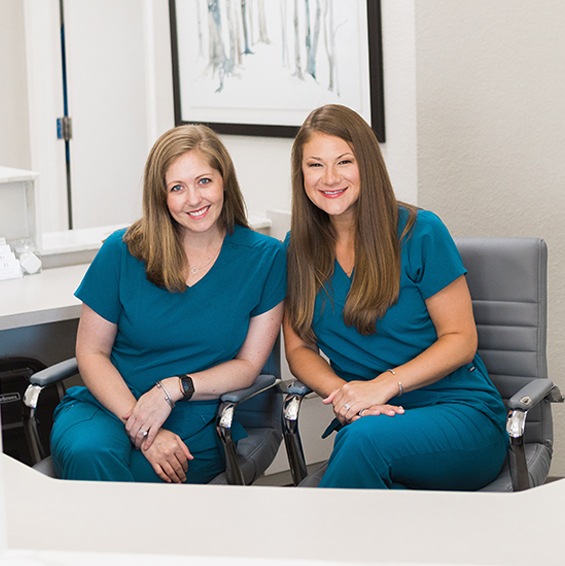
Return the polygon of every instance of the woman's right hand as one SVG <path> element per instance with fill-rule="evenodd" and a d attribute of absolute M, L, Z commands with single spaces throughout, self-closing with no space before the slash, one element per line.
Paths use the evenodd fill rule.
<path fill-rule="evenodd" d="M 149 462 L 160 479 L 167 483 L 182 483 L 186 481 L 186 474 L 188 470 L 188 461 L 194 459 L 188 448 L 180 438 L 175 434 L 165 429 L 159 429 L 153 442 L 150 447 L 146 449 L 142 447 L 142 452 Z"/>
<path fill-rule="evenodd" d="M 370 401 L 370 397 L 359 395 L 360 391 L 369 390 L 372 382 L 358 381 L 360 382 L 351 382 L 334 391 L 327 397 L 323 399 L 323 403 L 327 405 L 331 404 L 335 415 L 339 422 L 344 425 L 354 421 L 361 417 L 370 416 L 384 415 L 392 417 L 405 412 L 403 407 L 386 403 Z"/>
<path fill-rule="evenodd" d="M 154 441 L 159 430 L 170 414 L 172 409 L 165 399 L 162 392 L 156 387 L 155 386 L 139 398 L 133 408 L 127 413 L 123 417 L 125 421 L 125 429 L 132 443 L 136 449 L 148 449 Z"/>

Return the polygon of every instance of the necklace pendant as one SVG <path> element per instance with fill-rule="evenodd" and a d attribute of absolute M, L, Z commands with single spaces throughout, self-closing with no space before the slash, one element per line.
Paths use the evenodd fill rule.
<path fill-rule="evenodd" d="M 197 274 L 199 270 L 200 269 L 196 267 L 192 267 L 190 270 L 192 274 Z"/>

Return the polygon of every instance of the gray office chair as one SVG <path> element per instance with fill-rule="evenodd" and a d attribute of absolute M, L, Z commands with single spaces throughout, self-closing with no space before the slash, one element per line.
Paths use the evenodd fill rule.
<path fill-rule="evenodd" d="M 249 388 L 233 391 L 222 395 L 216 423 L 216 427 L 226 455 L 226 471 L 214 478 L 210 483 L 221 484 L 250 485 L 261 476 L 274 459 L 282 440 L 282 426 L 280 417 L 285 387 L 281 380 L 280 361 L 280 340 L 278 339 L 262 372 Z M 45 475 L 56 477 L 53 463 L 41 440 L 36 415 L 39 397 L 43 389 L 78 374 L 77 358 L 71 358 L 34 374 L 29 377 L 30 384 L 24 394 L 24 403 L 28 410 L 25 419 L 33 454 L 34 468 Z M 237 421 L 246 428 L 248 436 L 236 443 L 232 441 L 232 424 Z"/>
<path fill-rule="evenodd" d="M 548 378 L 546 353 L 547 313 L 547 246 L 543 240 L 532 238 L 457 238 L 456 243 L 468 272 L 467 279 L 473 302 L 473 308 L 479 335 L 479 352 L 495 385 L 500 392 L 508 409 L 507 429 L 510 439 L 510 447 L 507 460 L 497 479 L 485 487 L 482 491 L 517 491 L 540 485 L 546 480 L 549 472 L 553 449 L 552 402 L 563 402 L 563 396 L 556 385 Z M 289 387 L 283 410 L 283 432 L 294 485 L 316 486 L 325 472 L 325 465 L 308 477 L 307 469 L 298 429 L 298 420 L 301 401 L 310 391 L 303 383 L 295 382 Z"/>

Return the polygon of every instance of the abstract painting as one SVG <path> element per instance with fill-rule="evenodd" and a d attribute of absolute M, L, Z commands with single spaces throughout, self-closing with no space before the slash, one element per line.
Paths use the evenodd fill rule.
<path fill-rule="evenodd" d="M 385 142 L 380 0 L 169 0 L 171 27 L 175 112 L 175 123 L 206 123 L 220 133 L 239 135 L 293 137 L 304 119 L 312 109 L 327 103 L 344 104 L 358 111 L 372 126 L 381 142 Z"/>

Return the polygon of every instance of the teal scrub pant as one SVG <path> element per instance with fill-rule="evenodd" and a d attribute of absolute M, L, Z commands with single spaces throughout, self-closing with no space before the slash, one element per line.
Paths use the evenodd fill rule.
<path fill-rule="evenodd" d="M 507 433 L 481 412 L 469 406 L 456 404 L 440 404 L 426 407 L 409 409 L 403 414 L 392 417 L 382 415 L 363 417 L 344 427 L 338 432 L 328 466 L 319 487 L 338 488 L 460 490 L 474 491 L 483 487 L 495 479 L 503 466 L 509 442 Z"/>
<path fill-rule="evenodd" d="M 121 421 L 97 404 L 86 401 L 66 398 L 57 409 L 51 435 L 51 452 L 56 472 L 63 479 L 136 482 L 162 482 L 144 455 L 132 445 Z M 184 440 L 195 458 L 189 462 L 186 483 L 207 483 L 225 469 L 225 460 L 213 421 L 202 427 L 195 436 Z"/>

